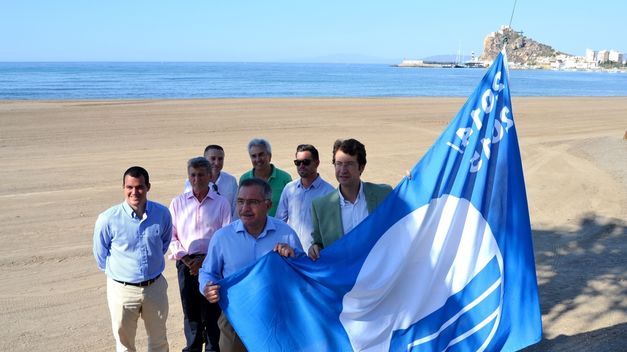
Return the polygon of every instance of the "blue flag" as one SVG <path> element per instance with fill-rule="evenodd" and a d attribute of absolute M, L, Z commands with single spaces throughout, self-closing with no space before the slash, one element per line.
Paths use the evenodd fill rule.
<path fill-rule="evenodd" d="M 529 215 L 519 149 L 510 98 L 505 53 L 500 53 L 474 92 L 440 137 L 411 172 L 411 177 L 403 179 L 383 203 L 359 225 L 332 245 L 322 251 L 319 261 L 313 262 L 307 258 L 285 259 L 274 253 L 265 256 L 255 264 L 221 281 L 221 306 L 247 348 L 254 351 L 515 351 L 538 341 L 541 337 L 541 323 Z"/>

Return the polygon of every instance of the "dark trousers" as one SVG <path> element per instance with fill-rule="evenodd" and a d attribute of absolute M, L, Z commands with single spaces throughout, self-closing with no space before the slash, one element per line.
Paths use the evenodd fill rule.
<path fill-rule="evenodd" d="M 198 276 L 192 276 L 188 267 L 180 260 L 176 262 L 182 307 L 184 318 L 184 332 L 186 340 L 186 347 L 181 351 L 186 352 L 202 352 L 203 343 L 205 343 L 205 352 L 219 352 L 219 341 L 220 331 L 217 324 L 221 311 L 219 305 L 209 303 L 199 290 Z"/>

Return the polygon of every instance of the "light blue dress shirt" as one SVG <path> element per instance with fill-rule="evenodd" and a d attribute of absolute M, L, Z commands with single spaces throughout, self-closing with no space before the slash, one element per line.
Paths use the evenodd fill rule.
<path fill-rule="evenodd" d="M 312 200 L 325 195 L 334 191 L 334 187 L 318 176 L 310 186 L 309 188 L 305 188 L 302 184 L 300 178 L 287 184 L 283 190 L 275 217 L 284 221 L 295 230 L 305 251 L 307 252 L 313 241 L 312 234 L 313 228 L 311 208 Z"/>
<path fill-rule="evenodd" d="M 301 244 L 294 230 L 282 221 L 269 216 L 267 216 L 266 226 L 260 235 L 256 238 L 249 234 L 240 220 L 237 220 L 215 232 L 210 242 L 206 257 L 199 272 L 199 289 L 202 294 L 207 282 L 216 283 L 220 280 L 256 262 L 259 258 L 272 251 L 277 243 L 284 243 L 293 248 L 296 256 L 303 256 L 304 254 Z"/>
<path fill-rule="evenodd" d="M 164 257 L 171 239 L 172 223 L 168 208 L 155 202 L 147 201 L 146 208 L 141 220 L 125 201 L 108 209 L 99 215 L 95 225 L 93 239 L 93 251 L 98 267 L 105 272 L 108 277 L 115 280 L 133 283 L 137 283 L 155 278 L 164 271 L 165 265 Z"/>

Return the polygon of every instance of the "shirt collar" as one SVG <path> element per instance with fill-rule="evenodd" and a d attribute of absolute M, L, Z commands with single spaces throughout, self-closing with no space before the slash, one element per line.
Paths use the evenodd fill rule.
<path fill-rule="evenodd" d="M 272 179 L 276 177 L 277 170 L 276 172 L 276 167 L 271 163 L 270 165 L 272 170 L 270 175 L 268 179 L 268 182 L 271 178 Z M 253 166 L 253 169 L 251 171 L 252 176 L 255 177 L 255 170 Z M 217 183 L 217 180 L 216 181 Z"/>
<path fill-rule="evenodd" d="M 360 189 L 356 200 L 355 203 L 351 203 L 345 200 L 340 190 L 340 187 L 338 186 L 337 190 L 339 197 L 340 201 L 340 205 L 341 207 L 345 206 L 349 204 L 356 204 L 361 201 L 365 200 L 365 195 L 363 189 L 364 189 L 362 180 L 361 182 L 360 180 Z"/>
<path fill-rule="evenodd" d="M 210 187 L 209 191 L 206 196 L 203 200 L 203 202 L 206 198 L 215 199 L 216 194 Z M 185 192 L 185 197 L 188 199 L 195 198 L 193 191 L 193 190 L 186 193 Z"/>
<path fill-rule="evenodd" d="M 269 232 L 277 230 L 275 225 L 271 220 L 269 216 L 267 216 L 265 228 L 263 230 L 257 238 L 258 239 L 260 239 L 266 236 Z M 238 233 L 244 233 L 242 234 L 252 237 L 250 238 L 255 238 L 247 232 L 241 220 L 237 220 L 235 224 L 235 231 Z"/>
<path fill-rule="evenodd" d="M 318 173 L 316 177 L 310 186 L 309 188 L 313 188 L 314 189 L 318 188 L 321 182 L 321 178 L 319 174 Z M 297 186 L 299 188 L 308 189 L 304 187 L 302 183 L 302 179 L 299 179 Z"/>
<path fill-rule="evenodd" d="M 122 201 L 122 208 L 125 213 L 132 218 L 136 219 L 140 219 L 135 212 L 131 207 L 126 201 Z M 143 218 L 147 216 L 151 209 L 151 202 L 147 201 L 145 206 Z"/>

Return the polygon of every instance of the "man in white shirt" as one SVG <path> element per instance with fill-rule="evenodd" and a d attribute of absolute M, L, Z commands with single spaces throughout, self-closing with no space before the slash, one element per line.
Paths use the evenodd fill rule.
<path fill-rule="evenodd" d="M 376 184 L 362 181 L 361 176 L 367 163 L 365 146 L 355 139 L 336 140 L 333 147 L 333 164 L 335 168 L 335 175 L 339 185 L 336 191 L 316 199 L 312 202 L 313 242 L 309 249 L 308 253 L 311 259 L 317 260 L 322 249 L 329 246 L 355 227 L 379 205 L 392 190 L 391 186 L 384 184 Z"/>

